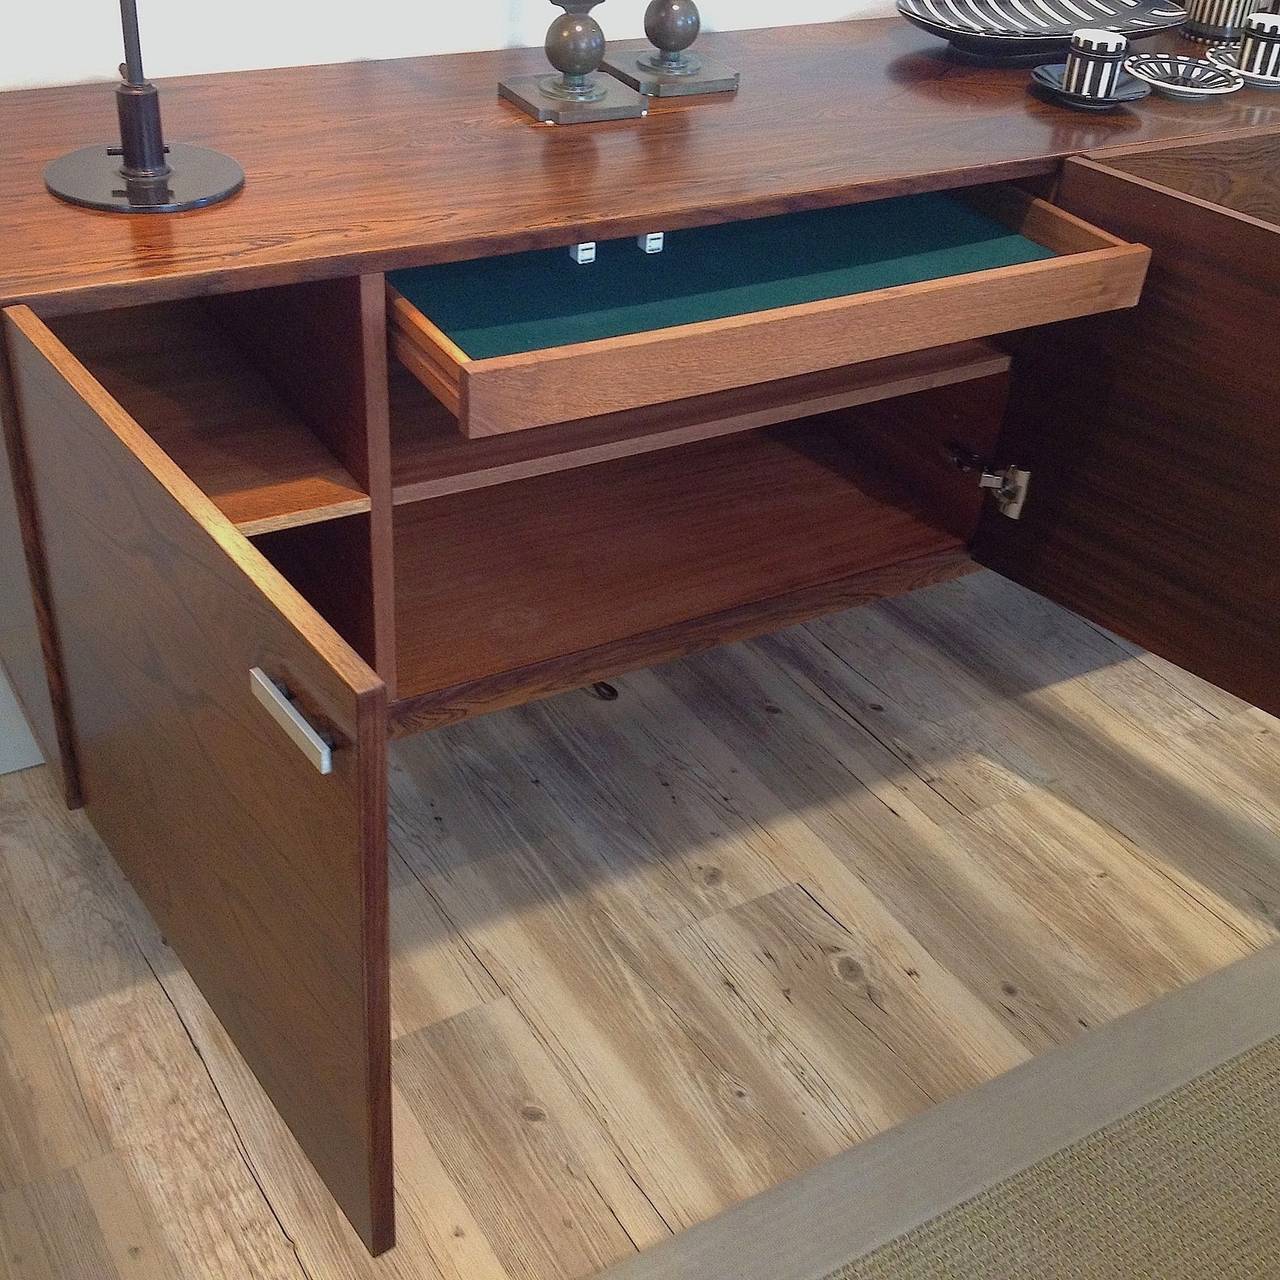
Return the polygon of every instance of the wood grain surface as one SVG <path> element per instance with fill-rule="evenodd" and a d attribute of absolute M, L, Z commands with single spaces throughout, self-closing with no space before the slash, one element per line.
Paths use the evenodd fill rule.
<path fill-rule="evenodd" d="M 1280 910 L 1280 741 L 1275 720 L 990 573 L 617 680 L 614 702 L 580 692 L 397 743 L 393 751 L 391 852 L 398 1247 L 371 1260 L 85 817 L 67 812 L 43 769 L 0 779 L 0 997 L 6 1029 L 0 1101 L 16 1128 L 0 1132 L 0 1269 L 36 1280 L 578 1280 L 849 1150 L 855 1139 L 947 1098 L 1105 1023 L 1275 940 Z M 873 1169 L 904 1179 L 807 1240 L 814 1275 L 838 1232 L 897 1209 L 928 1211 L 928 1183 L 859 1143 Z M 812 1191 L 778 1190 L 803 1206 L 838 1206 L 847 1189 L 818 1175 Z M 731 1273 L 767 1259 L 734 1255 L 723 1241 L 709 1250 Z M 1047 1117 L 1054 1108 L 1032 1090 L 1015 1108 Z M 935 1159 L 958 1130 L 916 1148 Z M 1170 1027 L 1179 1055 L 1197 1039 Z"/>
<path fill-rule="evenodd" d="M 914 591 L 969 574 L 976 568 L 966 549 L 954 543 L 941 549 L 869 569 L 856 569 L 837 578 L 663 626 L 489 675 L 467 677 L 458 683 L 416 694 L 403 693 L 392 707 L 390 725 L 393 736 L 402 737 L 434 729 L 614 677 L 618 675 L 789 626 L 808 619 Z"/>
<path fill-rule="evenodd" d="M 190 971 L 261 1083 L 371 1250 L 392 1243 L 385 821 L 385 688 L 378 679 L 95 382 L 30 311 L 19 307 L 4 314 L 17 398 L 24 425 L 88 815 Z M 304 713 L 334 740 L 334 772 L 321 777 L 252 697 L 248 674 L 254 666 L 288 684 Z"/>
<path fill-rule="evenodd" d="M 345 580 L 352 599 L 340 608 L 353 623 L 353 644 L 393 691 L 395 684 L 391 550 L 391 493 L 387 341 L 382 276 L 372 275 L 233 294 L 213 301 L 213 312 L 235 337 L 244 352 L 355 479 L 368 497 L 368 520 L 349 522 L 350 534 L 331 532 L 327 540 L 338 557 L 329 561 L 333 580 Z M 351 553 L 343 555 L 344 541 Z"/>
<path fill-rule="evenodd" d="M 370 1250 L 392 1242 L 391 1110 L 396 1105 L 413 1199 L 403 1274 L 573 1278 L 778 1181 L 954 1091 L 1272 937 L 1280 899 L 1266 798 L 1269 725 L 1231 721 L 1245 745 L 1216 765 L 1218 719 L 1250 714 L 1186 674 L 1091 675 L 1083 695 L 1042 690 L 1133 654 L 1080 624 L 1060 650 L 1061 616 L 1022 602 L 1042 631 L 1036 664 L 1002 632 L 1007 616 L 940 594 L 870 622 L 850 614 L 710 662 L 714 688 L 679 667 L 632 678 L 632 738 L 554 706 L 405 746 L 395 878 L 414 906 L 404 933 L 447 966 L 404 975 L 403 1062 L 448 1078 L 391 1092 L 385 803 L 386 686 L 198 489 L 218 485 L 142 432 L 29 310 L 6 319 L 28 460 L 68 702 L 89 813 L 187 968 L 133 917 L 123 925 L 163 988 L 140 1022 L 98 974 L 72 982 L 64 1046 L 35 1030 L 28 1059 L 55 1123 L 46 1146 L 4 1134 L 0 1239 L 64 1274 L 74 1257 L 101 1273 L 142 1268 L 108 1231 L 66 1243 L 57 1226 L 127 1214 L 173 1275 L 205 1239 L 253 1276 L 371 1273 L 265 1098 L 271 1099 Z M 231 204 L 173 219 L 116 220 L 59 206 L 40 187 L 41 164 L 109 127 L 100 86 L 0 95 L 0 134 L 16 141 L 0 182 L 0 295 L 104 332 L 94 308 L 287 284 L 303 291 L 231 304 L 227 326 L 280 362 L 275 391 L 233 346 L 234 413 L 282 405 L 304 439 L 319 445 L 369 505 L 311 530 L 274 528 L 271 553 L 389 676 L 391 488 L 380 269 L 1055 172 L 1062 156 L 1111 144 L 1280 128 L 1280 102 L 1249 92 L 1206 107 L 1153 101 L 1141 114 L 1074 117 L 1027 94 L 1024 75 L 955 64 L 928 38 L 895 20 L 706 37 L 748 74 L 735 99 L 661 105 L 648 120 L 577 130 L 537 129 L 493 97 L 498 75 L 542 62 L 527 51 L 191 79 L 165 87 L 170 136 L 220 145 L 247 165 L 250 186 Z M 932 429 L 854 452 L 772 429 L 406 502 L 394 514 L 399 734 L 967 573 L 972 496 L 940 499 L 914 474 L 911 451 L 939 444 Z M 1002 568 L 1268 706 L 1276 706 L 1271 490 L 1273 226 L 1084 165 L 1065 184 L 1070 209 L 1167 256 L 1140 322 L 1038 333 L 1026 346 L 1028 375 L 1058 393 L 1014 400 L 1052 494 Z M 278 673 L 337 744 L 335 777 L 314 775 L 247 694 L 252 665 Z M 160 1167 L 235 1204 L 230 1245 L 175 1195 L 160 1209 L 141 1190 Z M 236 1136 L 193 1074 L 192 1041 L 251 1122 Z M 135 1027 L 158 1027 L 186 1073 L 162 1096 Z M 74 948 L 38 872 L 25 866 L 44 946 Z M 599 735 L 642 771 L 600 780 L 580 768 Z M 189 1089 L 204 1100 L 187 1130 L 160 1125 L 154 1112 Z M 331 276 L 312 328 L 271 331 Z M 0 999 L 34 1025 L 41 985 L 20 981 Z M 369 567 L 369 611 L 339 592 L 351 564 Z M 137 1115 L 146 1129 L 138 1148 L 115 1145 Z M 1128 288 L 1097 274 L 1089 298 Z M 300 1245 L 285 1221 L 322 1224 Z M 919 339 L 926 310 L 897 321 Z M 1002 324 L 1048 317 L 1011 307 Z"/>
<path fill-rule="evenodd" d="M 392 642 L 386 617 L 391 608 L 385 589 L 375 601 L 374 553 L 370 542 L 371 524 L 367 513 L 268 533 L 254 538 L 254 545 L 325 620 L 373 667 L 380 633 L 385 643 Z M 383 658 L 383 667 L 394 667 L 394 658 Z"/>
<path fill-rule="evenodd" d="M 226 335 L 202 303 L 195 301 L 62 318 L 54 324 L 54 333 L 100 384 L 244 534 L 257 534 L 369 510 L 367 490 Z"/>
<path fill-rule="evenodd" d="M 685 98 L 656 103 L 647 119 L 571 128 L 542 128 L 496 97 L 498 79 L 546 66 L 540 48 L 190 78 L 161 85 L 168 137 L 222 148 L 244 166 L 245 192 L 224 205 L 173 218 L 111 218 L 58 203 L 42 187 L 42 167 L 65 151 L 110 139 L 114 129 L 110 87 L 98 84 L 0 95 L 0 133 L 8 147 L 0 190 L 0 302 L 34 301 L 43 313 L 376 270 L 665 229 L 1052 172 L 1063 156 L 1121 143 L 1186 138 L 1225 130 L 1280 126 L 1280 102 L 1251 89 L 1209 104 L 1149 100 L 1140 113 L 1076 114 L 1029 94 L 1026 69 L 996 70 L 957 63 L 941 42 L 895 18 L 702 36 L 706 53 L 743 69 L 742 89 L 713 101 Z"/>
<path fill-rule="evenodd" d="M 391 370 L 391 417 L 394 493 L 396 503 L 416 501 L 742 432 L 974 379 L 985 379 L 1007 371 L 1011 357 L 992 343 L 975 341 L 734 389 L 727 392 L 645 407 L 640 410 L 522 432 L 469 440 L 459 435 L 455 417 L 405 370 Z"/>
<path fill-rule="evenodd" d="M 910 1256 L 911 1247 L 900 1238 L 951 1208 L 966 1203 L 1039 1161 L 1048 1161 L 1280 1033 L 1280 948 L 1273 946 L 1124 1017 L 1092 1035 L 1025 1065 L 718 1217 L 648 1253 L 611 1269 L 602 1280 L 779 1280 L 839 1274 L 884 1246 L 895 1248 L 895 1257 Z M 1111 1240 L 1091 1246 L 1113 1258 L 1118 1245 Z M 1093 1243 L 1080 1238 L 1081 1254 Z M 1144 1256 L 1155 1242 L 1143 1241 Z"/>
<path fill-rule="evenodd" d="M 1280 225 L 1280 185 L 1275 178 L 1280 166 L 1280 133 L 1218 141 L 1210 145 L 1168 145 L 1106 159 L 1107 166 L 1251 216 Z"/>
<path fill-rule="evenodd" d="M 1015 393 L 1001 455 L 1032 471 L 1034 494 L 1018 523 L 988 518 L 974 546 L 979 560 L 1269 710 L 1280 709 L 1280 586 L 1273 563 L 1278 538 L 1273 495 L 1280 481 L 1276 434 L 1280 336 L 1280 223 L 1268 223 L 1084 159 L 1066 165 L 1058 199 L 1085 218 L 1105 216 L 1119 234 L 1142 239 L 1155 251 L 1144 301 L 1131 315 L 1029 334 L 1015 355 Z M 1212 144 L 1201 159 L 1212 173 L 1225 163 Z"/>
<path fill-rule="evenodd" d="M 892 469 L 875 466 L 875 446 L 861 446 L 885 424 L 870 406 L 806 423 L 696 444 L 398 507 L 396 530 L 400 698 L 392 713 L 397 733 L 438 723 L 775 627 L 827 610 L 918 587 L 965 570 L 967 533 L 917 499 L 910 479 L 917 470 L 945 469 L 952 482 L 974 493 L 977 482 L 954 471 L 936 438 L 894 453 Z M 986 379 L 986 434 L 994 434 L 1004 379 Z M 920 411 L 939 414 L 947 388 L 930 400 L 915 400 Z M 983 414 L 981 395 L 962 401 Z"/>

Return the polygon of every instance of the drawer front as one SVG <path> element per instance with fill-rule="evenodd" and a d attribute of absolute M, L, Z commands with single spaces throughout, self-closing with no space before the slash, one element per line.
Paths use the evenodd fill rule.
<path fill-rule="evenodd" d="M 1184 141 L 1152 147 L 1129 148 L 1122 154 L 1105 153 L 1094 158 L 1110 169 L 1271 224 L 1280 225 L 1280 138 L 1280 130 L 1250 132 L 1245 136 L 1191 143 Z"/>
<path fill-rule="evenodd" d="M 972 202 L 1013 230 L 1053 251 L 1054 257 L 774 309 L 479 360 L 472 359 L 394 287 L 389 298 L 393 353 L 457 416 L 464 435 L 485 436 L 581 419 L 838 367 L 1134 305 L 1140 295 L 1149 255 L 1142 245 L 1129 244 L 1013 188 L 972 193 Z"/>
<path fill-rule="evenodd" d="M 34 497 L 84 799 L 91 819 L 300 1143 L 371 1249 L 389 1246 L 392 1234 L 385 835 L 386 695 L 380 681 L 27 309 L 5 311 L 5 336 Z"/>
<path fill-rule="evenodd" d="M 1016 523 L 988 513 L 973 549 L 979 561 L 1274 713 L 1280 713 L 1280 525 L 1275 498 L 1280 485 L 1280 307 L 1280 222 L 1267 221 L 1093 161 L 1071 160 L 1064 171 L 1058 199 L 1087 218 L 1107 219 L 1123 235 L 1142 238 L 1153 250 L 1149 282 L 1137 310 L 1092 324 L 1063 326 L 1029 335 L 1016 354 L 1014 402 L 997 456 L 1031 471 L 1030 497 Z M 1280 175 L 1258 176 L 1258 205 L 1267 182 L 1274 201 L 1280 194 Z M 1231 172 L 1231 147 L 1215 163 Z"/>

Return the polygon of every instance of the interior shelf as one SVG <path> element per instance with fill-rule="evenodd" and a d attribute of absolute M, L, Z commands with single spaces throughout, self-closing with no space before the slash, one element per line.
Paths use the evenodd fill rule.
<path fill-rule="evenodd" d="M 244 534 L 256 535 L 369 511 L 369 497 L 221 328 L 209 310 L 200 302 L 183 302 L 61 318 L 51 323 L 55 333 L 103 386 Z"/>
<path fill-rule="evenodd" d="M 935 514 L 939 505 L 927 482 L 917 494 L 910 467 L 886 466 L 872 439 L 880 419 L 868 424 L 866 448 L 859 441 L 860 411 L 691 444 L 677 451 L 651 452 L 400 506 L 395 511 L 396 622 L 401 732 L 505 704 L 514 689 L 551 691 L 798 619 L 831 607 L 898 593 L 962 571 L 968 565 L 967 530 Z M 960 482 L 952 466 L 945 483 Z"/>
<path fill-rule="evenodd" d="M 972 341 L 595 418 L 528 431 L 468 439 L 459 433 L 455 417 L 397 362 L 390 363 L 393 494 L 395 503 L 413 502 L 678 446 L 1002 373 L 1009 369 L 1010 357 L 990 342 Z"/>

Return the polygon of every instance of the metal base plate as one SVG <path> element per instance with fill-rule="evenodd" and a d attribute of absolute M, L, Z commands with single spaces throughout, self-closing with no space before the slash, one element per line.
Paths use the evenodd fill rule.
<path fill-rule="evenodd" d="M 630 87 L 648 96 L 665 97 L 733 92 L 740 87 L 740 72 L 724 64 L 697 54 L 698 68 L 690 73 L 677 75 L 659 73 L 646 64 L 655 53 L 653 45 L 641 44 L 612 46 L 601 67 Z"/>
<path fill-rule="evenodd" d="M 1059 48 L 1049 48 L 1027 54 L 986 54 L 952 45 L 946 46 L 945 56 L 956 62 L 969 66 L 1011 68 L 1029 68 L 1060 61 L 1064 58 L 1069 39 Z"/>
<path fill-rule="evenodd" d="M 552 96 L 543 90 L 544 82 L 555 80 L 558 76 L 554 72 L 503 80 L 499 85 L 499 96 L 511 102 L 532 117 L 542 122 L 563 125 L 621 119 L 639 118 L 647 114 L 647 100 L 639 93 L 607 75 L 599 75 L 596 84 L 605 90 L 603 96 L 594 101 L 578 101 Z"/>
<path fill-rule="evenodd" d="M 125 213 L 173 213 L 213 205 L 237 193 L 244 186 L 245 174 L 237 163 L 219 152 L 186 144 L 174 144 L 168 149 L 169 177 L 157 182 L 127 182 L 120 172 L 121 156 L 109 154 L 107 144 L 80 149 L 52 161 L 44 172 L 45 185 L 53 195 L 72 204 L 91 209 Z"/>

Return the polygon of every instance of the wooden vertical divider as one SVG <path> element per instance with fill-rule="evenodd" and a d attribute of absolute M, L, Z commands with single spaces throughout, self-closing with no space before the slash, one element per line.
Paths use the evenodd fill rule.
<path fill-rule="evenodd" d="M 392 513 L 384 277 L 380 273 L 229 294 L 212 300 L 213 313 L 371 498 L 371 512 L 267 535 L 259 543 L 262 549 L 379 673 L 393 698 L 395 693 L 394 580 L 392 562 Z"/>

